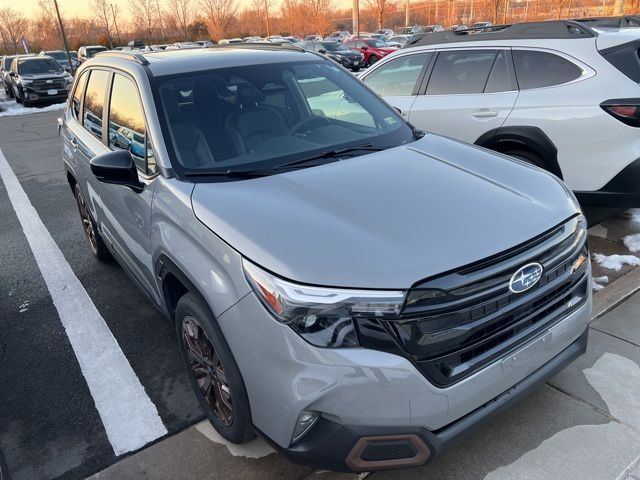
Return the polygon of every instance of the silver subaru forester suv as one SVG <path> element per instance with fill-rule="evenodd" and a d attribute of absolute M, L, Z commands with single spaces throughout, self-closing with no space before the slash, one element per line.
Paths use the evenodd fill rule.
<path fill-rule="evenodd" d="M 241 444 L 259 433 L 292 461 L 335 470 L 362 471 L 422 465 L 496 413 L 529 393 L 585 350 L 592 304 L 585 220 L 573 196 L 555 176 L 507 157 L 416 130 L 351 74 L 329 59 L 291 47 L 247 45 L 142 54 L 118 52 L 100 54 L 80 67 L 62 121 L 64 163 L 90 247 L 100 260 L 116 259 L 173 323 L 195 393 L 213 426 L 228 440 Z"/>

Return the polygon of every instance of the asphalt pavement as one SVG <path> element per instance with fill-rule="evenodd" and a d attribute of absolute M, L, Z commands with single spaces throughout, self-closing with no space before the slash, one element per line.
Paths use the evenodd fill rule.
<path fill-rule="evenodd" d="M 187 381 L 169 321 L 156 311 L 117 265 L 99 263 L 91 255 L 85 242 L 74 200 L 64 175 L 56 121 L 57 111 L 0 118 L 0 150 L 36 214 L 105 323 L 167 431 L 140 450 L 116 454 L 88 381 L 50 290 L 32 250 L 34 239 L 27 236 L 23 220 L 16 213 L 13 191 L 0 179 L 0 473 L 0 479 L 81 479 L 92 475 L 98 480 L 245 478 L 275 479 L 324 478 L 329 480 L 356 476 L 313 471 L 290 463 L 259 439 L 241 447 L 227 444 L 206 422 Z M 618 273 L 596 265 L 597 273 L 611 276 L 595 299 L 605 306 L 592 324 L 588 352 L 540 390 L 428 466 L 415 469 L 371 474 L 373 479 L 593 479 L 640 478 L 640 366 L 640 294 L 630 295 L 640 284 L 640 270 L 625 266 Z M 630 212 L 591 209 L 586 212 L 593 226 L 590 238 L 593 252 L 629 254 L 622 241 L 627 234 L 640 232 L 640 224 Z M 614 301 L 608 291 L 618 295 Z"/>

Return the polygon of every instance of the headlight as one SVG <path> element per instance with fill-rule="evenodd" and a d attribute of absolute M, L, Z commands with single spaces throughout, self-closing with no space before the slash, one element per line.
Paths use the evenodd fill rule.
<path fill-rule="evenodd" d="M 367 316 L 382 317 L 399 315 L 406 294 L 402 291 L 385 291 L 325 288 L 295 284 L 272 275 L 246 260 L 242 260 L 246 276 L 255 293 L 264 305 L 277 320 L 289 326 L 311 344 L 322 347 L 355 347 L 359 344 L 352 316 Z"/>

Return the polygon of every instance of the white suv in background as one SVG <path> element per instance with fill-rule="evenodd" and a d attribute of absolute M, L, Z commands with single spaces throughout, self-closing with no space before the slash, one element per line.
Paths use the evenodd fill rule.
<path fill-rule="evenodd" d="M 371 88 L 396 108 L 416 127 L 478 145 L 522 159 L 555 173 L 587 204 L 640 206 L 640 57 L 640 29 L 598 31 L 574 21 L 551 21 L 429 34 L 410 41 L 407 47 L 384 59 L 359 77 Z"/>

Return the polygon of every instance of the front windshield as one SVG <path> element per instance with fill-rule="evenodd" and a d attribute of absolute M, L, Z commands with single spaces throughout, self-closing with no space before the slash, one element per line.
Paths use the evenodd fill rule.
<path fill-rule="evenodd" d="M 367 39 L 366 42 L 369 47 L 379 48 L 383 48 L 388 47 L 387 43 L 381 40 L 377 39 L 373 38 L 375 39 Z"/>
<path fill-rule="evenodd" d="M 343 44 L 339 42 L 324 42 L 323 44 L 324 48 L 328 51 L 349 51 L 350 49 Z"/>
<path fill-rule="evenodd" d="M 286 163 L 319 155 L 333 150 L 365 145 L 369 148 L 388 148 L 413 141 L 413 132 L 398 114 L 341 67 L 327 61 L 291 63 L 242 66 L 171 76 L 160 80 L 156 87 L 165 139 L 176 170 L 187 171 L 192 175 L 206 171 L 229 172 L 255 170 L 270 170 Z M 325 158 L 323 162 L 335 161 L 335 158 Z"/>
<path fill-rule="evenodd" d="M 33 74 L 56 73 L 62 73 L 63 69 L 57 61 L 51 58 L 32 58 L 23 60 L 18 63 L 18 74 Z"/>
<path fill-rule="evenodd" d="M 67 57 L 65 52 L 61 51 L 52 51 L 54 52 L 49 52 L 45 54 L 57 60 L 67 60 Z"/>

